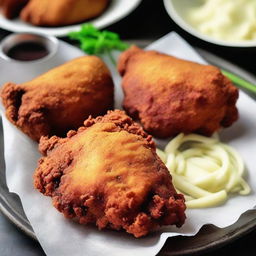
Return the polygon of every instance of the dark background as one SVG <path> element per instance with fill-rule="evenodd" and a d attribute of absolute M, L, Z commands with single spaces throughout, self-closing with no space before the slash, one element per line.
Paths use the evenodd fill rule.
<path fill-rule="evenodd" d="M 163 2 L 160 0 L 144 0 L 138 8 L 131 14 L 127 17 L 106 29 L 119 33 L 122 39 L 131 41 L 140 39 L 143 40 L 153 41 L 172 31 L 176 31 L 192 45 L 206 50 L 228 60 L 233 63 L 254 74 L 256 73 L 256 66 L 255 62 L 256 52 L 256 48 L 237 48 L 217 46 L 200 40 L 187 33 L 177 26 L 169 17 L 164 8 Z M 38 243 L 32 240 L 20 231 L 12 224 L 0 213 L 0 256 L 21 256 L 44 255 L 43 251 Z M 256 230 L 249 234 L 221 248 L 216 249 L 211 252 L 202 254 L 206 256 L 221 255 L 244 255 L 251 256 L 256 255 Z M 1 29 L 0 30 L 0 40 L 10 33 Z M 62 39 L 69 41 L 65 38 Z"/>

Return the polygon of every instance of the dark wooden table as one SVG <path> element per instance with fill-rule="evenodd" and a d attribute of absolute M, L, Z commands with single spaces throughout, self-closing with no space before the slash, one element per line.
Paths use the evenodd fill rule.
<path fill-rule="evenodd" d="M 144 0 L 140 6 L 131 14 L 127 17 L 113 25 L 108 27 L 109 30 L 119 33 L 124 40 L 147 40 L 151 41 L 161 37 L 162 36 L 171 31 L 176 31 L 191 44 L 196 47 L 199 47 L 215 54 L 235 64 L 256 75 L 256 66 L 255 62 L 256 52 L 256 48 L 249 48 L 245 49 L 237 48 L 230 48 L 218 46 L 202 41 L 190 35 L 177 26 L 168 16 L 161 0 Z M 12 224 L 0 213 L 0 256 L 25 256 L 44 255 L 44 253 L 39 244 L 28 237 L 19 230 Z M 243 255 L 252 256 L 256 255 L 256 230 L 251 233 L 221 248 L 218 248 L 211 252 L 205 253 L 204 256 L 223 255 Z M 0 29 L 0 40 L 11 32 L 9 32 Z M 255 116 L 252 112 L 252 118 Z M 0 68 L 0 76 L 1 74 L 1 66 Z M 62 39 L 69 41 L 65 38 Z"/>

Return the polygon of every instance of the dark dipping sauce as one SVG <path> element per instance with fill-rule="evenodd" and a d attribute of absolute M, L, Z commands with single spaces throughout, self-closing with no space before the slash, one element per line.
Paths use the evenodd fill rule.
<path fill-rule="evenodd" d="M 13 47 L 7 52 L 7 56 L 13 59 L 21 61 L 28 61 L 37 60 L 42 58 L 48 55 L 49 53 L 48 49 L 43 45 L 37 42 L 23 42 L 18 44 Z"/>

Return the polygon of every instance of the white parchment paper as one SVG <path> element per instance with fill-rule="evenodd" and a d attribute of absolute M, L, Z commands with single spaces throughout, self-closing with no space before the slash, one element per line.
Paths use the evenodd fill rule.
<path fill-rule="evenodd" d="M 195 235 L 203 225 L 210 223 L 222 228 L 230 225 L 237 221 L 240 215 L 249 209 L 252 209 L 256 204 L 255 196 L 256 184 L 256 119 L 254 113 L 256 109 L 256 103 L 241 91 L 238 102 L 238 106 L 240 114 L 240 119 L 231 127 L 222 131 L 220 135 L 222 140 L 237 149 L 242 156 L 246 164 L 248 171 L 247 180 L 254 191 L 248 196 L 236 196 L 231 198 L 223 205 L 215 208 L 187 210 L 187 219 L 185 225 L 179 229 L 170 226 L 162 228 L 158 231 L 144 238 L 136 239 L 131 235 L 124 232 L 108 231 L 98 231 L 96 227 L 82 226 L 64 218 L 51 204 L 51 198 L 43 196 L 33 188 L 32 181 L 32 176 L 39 157 L 37 150 L 37 144 L 33 142 L 26 136 L 7 121 L 3 114 L 2 116 L 4 132 L 6 170 L 7 182 L 9 190 L 16 193 L 20 196 L 25 212 L 32 226 L 39 241 L 47 255 L 58 255 L 67 256 L 74 255 L 78 256 L 82 255 L 93 256 L 109 255 L 114 256 L 128 256 L 155 255 L 161 248 L 168 237 L 179 235 L 184 235 L 188 236 Z M 182 58 L 202 63 L 205 63 L 195 51 L 175 33 L 170 33 L 148 47 L 148 49 L 153 49 Z M 106 60 L 114 77 L 116 89 L 116 107 L 120 107 L 122 99 L 122 93 L 120 87 L 120 78 L 115 70 L 106 58 Z"/>

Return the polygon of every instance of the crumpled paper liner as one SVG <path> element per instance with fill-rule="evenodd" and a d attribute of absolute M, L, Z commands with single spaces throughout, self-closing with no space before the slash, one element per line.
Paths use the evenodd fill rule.
<path fill-rule="evenodd" d="M 246 164 L 248 172 L 247 179 L 252 189 L 252 193 L 247 196 L 233 196 L 223 205 L 212 208 L 187 210 L 187 220 L 183 227 L 178 229 L 172 226 L 164 227 L 146 237 L 138 239 L 124 232 L 110 231 L 108 230 L 98 231 L 96 227 L 90 226 L 83 226 L 66 219 L 51 205 L 51 198 L 44 196 L 33 188 L 32 177 L 34 170 L 37 165 L 37 161 L 40 156 L 37 150 L 37 144 L 31 140 L 7 121 L 4 115 L 2 115 L 4 132 L 6 171 L 7 182 L 10 192 L 14 192 L 20 196 L 26 214 L 31 224 L 40 243 L 47 255 L 60 255 L 65 256 L 76 255 L 101 256 L 99 255 L 124 256 L 132 255 L 135 256 L 147 255 L 148 256 L 157 254 L 164 244 L 167 238 L 178 235 L 189 236 L 195 235 L 204 224 L 213 224 L 221 228 L 227 227 L 237 221 L 241 214 L 248 210 L 253 208 L 256 204 L 255 199 L 256 179 L 255 171 L 256 141 L 256 119 L 251 111 L 256 109 L 256 103 L 241 91 L 238 102 L 238 106 L 240 114 L 240 119 L 231 127 L 222 131 L 220 135 L 222 140 L 237 149 L 243 158 Z M 170 33 L 149 46 L 148 49 L 153 49 L 182 58 L 202 63 L 206 63 L 184 40 L 174 33 Z M 122 100 L 122 92 L 120 86 L 120 77 L 108 59 L 104 58 L 110 68 L 115 81 L 116 91 L 116 107 L 120 107 Z"/>

